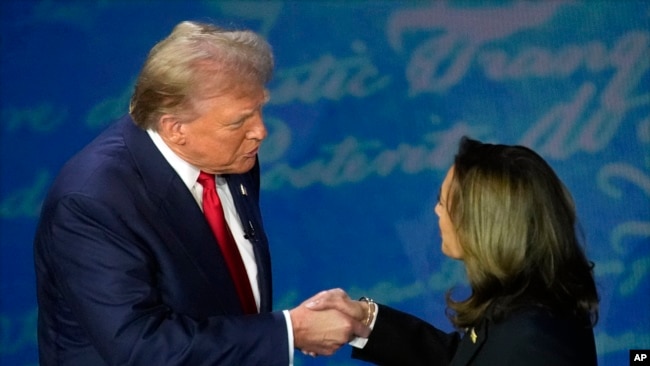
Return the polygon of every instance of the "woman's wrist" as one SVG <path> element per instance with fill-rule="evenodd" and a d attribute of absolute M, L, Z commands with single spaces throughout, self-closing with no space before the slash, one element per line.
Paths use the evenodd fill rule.
<path fill-rule="evenodd" d="M 373 299 L 367 297 L 363 297 L 359 300 L 361 304 L 364 311 L 363 314 L 363 318 L 359 320 L 366 326 L 370 326 L 374 321 L 377 311 L 377 305 Z"/>

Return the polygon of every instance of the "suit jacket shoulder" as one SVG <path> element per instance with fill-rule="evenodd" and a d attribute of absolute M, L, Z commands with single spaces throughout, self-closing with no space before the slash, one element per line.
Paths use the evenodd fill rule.
<path fill-rule="evenodd" d="M 570 315 L 560 315 L 554 314 L 540 307 L 530 306 L 513 313 L 499 323 L 485 321 L 475 329 L 476 341 L 472 342 L 469 336 L 464 337 L 451 364 L 456 365 L 492 365 L 496 364 L 508 366 L 529 365 L 533 366 L 556 365 L 566 366 L 575 365 L 597 365 L 596 352 L 593 331 L 589 322 Z"/>

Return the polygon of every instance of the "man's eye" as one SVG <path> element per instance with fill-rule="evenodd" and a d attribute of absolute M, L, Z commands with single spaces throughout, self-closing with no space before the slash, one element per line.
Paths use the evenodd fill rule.
<path fill-rule="evenodd" d="M 242 118 L 240 119 L 230 123 L 230 126 L 234 127 L 238 127 L 242 125 L 243 125 L 247 118 Z"/>

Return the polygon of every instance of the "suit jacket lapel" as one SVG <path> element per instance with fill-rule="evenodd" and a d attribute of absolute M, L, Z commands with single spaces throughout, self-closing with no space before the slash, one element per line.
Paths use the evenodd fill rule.
<path fill-rule="evenodd" d="M 451 366 L 464 366 L 469 364 L 477 353 L 481 348 L 487 339 L 488 335 L 488 323 L 484 321 L 477 327 L 468 329 L 459 345 L 458 349 L 454 358 L 452 359 Z"/>
<path fill-rule="evenodd" d="M 268 242 L 263 229 L 261 216 L 258 204 L 259 184 L 254 181 L 250 174 L 242 175 L 227 175 L 226 179 L 245 233 L 253 247 L 258 271 L 257 279 L 260 292 L 260 312 L 268 312 L 272 310 L 272 279 L 270 254 L 268 246 Z M 253 176 L 260 171 L 257 163 L 252 172 Z"/>
<path fill-rule="evenodd" d="M 162 233 L 161 237 L 166 239 L 166 245 L 181 246 L 189 258 L 194 264 L 205 280 L 208 288 L 218 287 L 221 293 L 227 292 L 229 296 L 217 296 L 217 291 L 207 293 L 206 298 L 220 304 L 223 309 L 228 312 L 241 312 L 241 307 L 239 303 L 235 288 L 215 238 L 194 198 L 182 181 L 155 146 L 145 131 L 134 125 L 130 118 L 126 116 L 127 120 L 124 127 L 124 139 L 131 152 L 147 191 L 150 195 L 152 206 L 158 217 L 151 220 L 152 224 Z"/>

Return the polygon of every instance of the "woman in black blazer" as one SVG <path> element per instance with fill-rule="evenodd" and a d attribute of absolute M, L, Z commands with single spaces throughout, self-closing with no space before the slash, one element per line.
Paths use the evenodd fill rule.
<path fill-rule="evenodd" d="M 469 297 L 458 301 L 447 294 L 448 315 L 457 332 L 446 333 L 415 317 L 364 298 L 354 302 L 341 289 L 326 291 L 312 298 L 309 306 L 313 309 L 336 308 L 365 322 L 373 330 L 368 339 L 355 342 L 352 357 L 382 365 L 597 365 L 593 329 L 598 317 L 598 296 L 592 272 L 593 265 L 587 260 L 581 248 L 576 231 L 576 213 L 571 195 L 549 165 L 537 154 L 526 147 L 487 144 L 463 137 L 454 162 L 443 182 L 435 211 L 438 216 L 442 242 L 442 252 L 450 258 L 463 260 L 471 289 Z"/>

